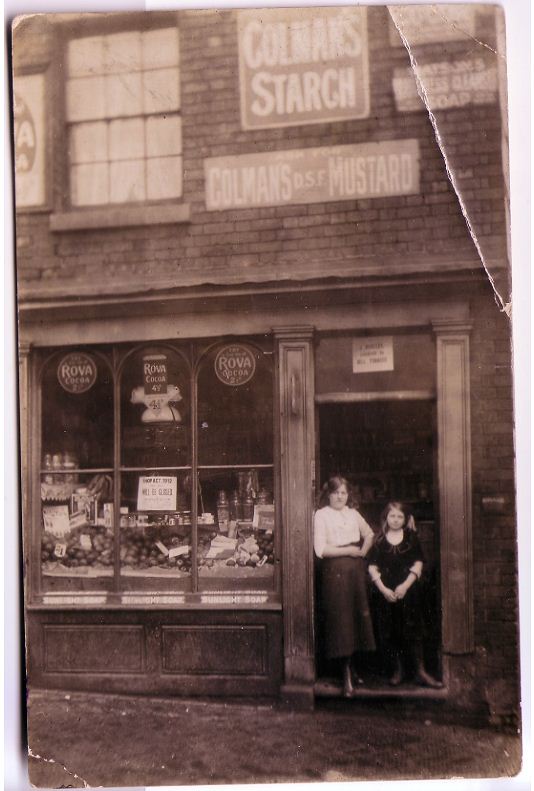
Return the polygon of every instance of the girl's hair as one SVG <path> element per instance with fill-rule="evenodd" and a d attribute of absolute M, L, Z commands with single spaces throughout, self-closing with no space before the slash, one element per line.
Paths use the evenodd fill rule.
<path fill-rule="evenodd" d="M 388 531 L 387 518 L 390 511 L 394 509 L 402 512 L 405 518 L 403 527 L 408 530 L 416 532 L 416 528 L 414 518 L 409 509 L 405 504 L 399 501 L 389 501 L 383 511 L 381 517 L 381 534 L 384 538 Z"/>
<path fill-rule="evenodd" d="M 318 507 L 321 508 L 329 504 L 329 495 L 334 493 L 342 486 L 346 487 L 348 493 L 347 506 L 353 508 L 357 508 L 357 503 L 351 486 L 345 477 L 338 474 L 331 476 L 322 488 L 319 496 Z"/>

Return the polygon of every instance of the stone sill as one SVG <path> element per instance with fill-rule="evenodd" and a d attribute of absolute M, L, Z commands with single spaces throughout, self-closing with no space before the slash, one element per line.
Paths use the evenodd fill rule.
<path fill-rule="evenodd" d="M 161 205 L 126 207 L 111 207 L 82 210 L 77 209 L 61 213 L 54 213 L 50 215 L 49 223 L 51 232 L 72 231 L 88 229 L 113 228 L 162 224 L 169 224 L 190 222 L 190 204 L 183 203 L 176 205 Z"/>

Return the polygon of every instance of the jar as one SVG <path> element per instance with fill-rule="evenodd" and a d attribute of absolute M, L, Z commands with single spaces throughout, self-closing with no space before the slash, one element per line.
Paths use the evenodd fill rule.
<path fill-rule="evenodd" d="M 251 496 L 246 496 L 243 501 L 243 521 L 252 521 L 254 516 L 254 502 Z"/>
<path fill-rule="evenodd" d="M 235 521 L 242 518 L 242 510 L 240 501 L 239 496 L 237 491 L 233 491 L 229 503 L 229 517 L 231 521 Z"/>

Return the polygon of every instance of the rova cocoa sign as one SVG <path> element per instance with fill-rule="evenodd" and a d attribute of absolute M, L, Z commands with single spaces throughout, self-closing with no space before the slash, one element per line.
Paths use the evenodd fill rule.
<path fill-rule="evenodd" d="M 89 355 L 82 353 L 70 353 L 61 359 L 57 371 L 58 380 L 63 389 L 71 393 L 82 393 L 87 391 L 94 385 L 97 375 L 97 367 L 95 362 Z"/>
<path fill-rule="evenodd" d="M 254 354 L 250 348 L 240 344 L 232 344 L 224 347 L 219 351 L 215 359 L 215 372 L 220 381 L 228 385 L 243 385 L 251 380 L 255 372 L 256 362 Z"/>

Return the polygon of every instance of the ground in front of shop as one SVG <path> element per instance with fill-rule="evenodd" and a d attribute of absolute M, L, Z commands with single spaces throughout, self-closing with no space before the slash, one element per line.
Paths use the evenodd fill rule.
<path fill-rule="evenodd" d="M 30 782 L 39 787 L 128 786 L 365 780 L 420 779 L 455 777 L 508 777 L 520 771 L 521 742 L 517 733 L 498 731 L 456 712 L 447 711 L 439 701 L 432 704 L 362 700 L 319 701 L 314 712 L 290 712 L 270 703 L 208 701 L 44 691 L 34 691 L 29 698 Z"/>

